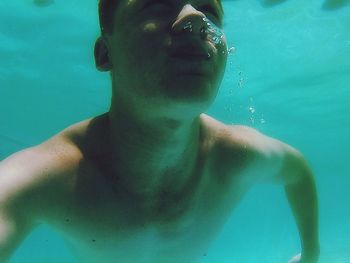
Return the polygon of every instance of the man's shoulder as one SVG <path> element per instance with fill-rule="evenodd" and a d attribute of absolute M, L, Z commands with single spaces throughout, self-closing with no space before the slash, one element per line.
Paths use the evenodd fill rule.
<path fill-rule="evenodd" d="M 232 174 L 245 174 L 240 171 L 260 171 L 254 175 L 250 174 L 252 182 L 263 181 L 276 181 L 283 180 L 276 175 L 292 163 L 298 165 L 304 161 L 300 152 L 291 146 L 275 138 L 269 136 L 251 127 L 240 125 L 228 125 L 211 118 L 208 123 L 211 123 L 210 128 L 214 143 L 212 149 L 213 164 L 217 167 L 226 171 L 232 171 Z"/>
<path fill-rule="evenodd" d="M 43 206 L 44 202 L 48 201 L 48 197 L 53 198 L 59 198 L 59 195 L 64 195 L 68 189 L 73 187 L 75 179 L 74 177 L 80 161 L 82 157 L 80 150 L 69 140 L 61 134 L 59 134 L 38 145 L 24 149 L 11 155 L 0 162 L 0 204 L 20 209 L 24 208 L 34 211 L 36 206 Z"/>
<path fill-rule="evenodd" d="M 271 142 L 277 143 L 277 140 L 265 135 L 257 130 L 251 127 L 242 125 L 233 125 L 226 124 L 211 117 L 207 115 L 203 117 L 209 139 L 214 142 L 213 144 L 217 150 L 238 151 L 243 151 L 247 153 L 252 153 L 257 151 L 265 146 L 271 145 Z"/>

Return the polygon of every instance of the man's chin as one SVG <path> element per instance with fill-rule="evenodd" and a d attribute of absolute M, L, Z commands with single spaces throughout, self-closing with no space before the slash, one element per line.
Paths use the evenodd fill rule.
<path fill-rule="evenodd" d="M 178 81 L 176 87 L 174 84 L 166 90 L 166 97 L 174 102 L 183 103 L 196 107 L 199 105 L 204 105 L 211 104 L 215 98 L 216 94 L 211 88 L 211 84 L 210 86 L 207 82 L 198 83 L 201 81 L 194 78 L 201 78 L 199 77 L 191 77 L 190 80 L 186 80 L 185 84 L 180 82 L 182 81 Z"/>

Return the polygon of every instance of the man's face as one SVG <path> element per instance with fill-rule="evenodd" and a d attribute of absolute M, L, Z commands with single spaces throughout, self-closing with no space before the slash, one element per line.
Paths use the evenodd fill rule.
<path fill-rule="evenodd" d="M 168 103 L 177 102 L 205 104 L 207 106 L 212 103 L 217 93 L 223 74 L 227 57 L 227 49 L 226 40 L 220 26 L 222 22 L 222 10 L 217 0 L 122 0 L 116 12 L 113 28 L 113 33 L 107 37 L 108 44 L 112 66 L 112 72 L 115 88 L 114 92 L 128 94 L 134 98 L 151 99 L 154 103 L 162 101 Z"/>

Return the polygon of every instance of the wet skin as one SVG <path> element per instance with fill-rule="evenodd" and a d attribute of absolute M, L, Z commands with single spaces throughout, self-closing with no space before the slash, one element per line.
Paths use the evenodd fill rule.
<path fill-rule="evenodd" d="M 38 171 L 30 185 L 26 184 L 18 201 L 22 207 L 31 207 L 29 212 L 35 224 L 46 223 L 60 232 L 80 262 L 153 262 L 196 262 L 205 256 L 210 245 L 237 203 L 248 189 L 250 184 L 243 180 L 251 168 L 249 153 L 238 141 L 247 128 L 237 127 L 237 139 L 225 141 L 226 133 L 230 133 L 229 128 L 206 115 L 201 115 L 201 137 L 198 145 L 195 166 L 190 169 L 185 166 L 167 171 L 169 177 L 164 177 L 151 192 L 146 193 L 125 187 L 123 179 L 127 175 L 114 172 L 110 154 L 107 152 L 109 141 L 95 138 L 108 138 L 105 128 L 108 124 L 107 116 L 103 115 L 94 119 L 85 121 L 66 130 L 37 148 L 18 156 L 23 161 L 37 164 L 31 166 Z M 232 166 L 230 158 L 237 153 L 236 165 Z M 187 177 L 179 183 L 170 174 L 179 178 Z M 139 174 L 149 174 L 140 167 Z M 229 141 L 233 147 L 231 151 L 228 146 Z M 17 163 L 15 157 L 11 164 Z"/>
<path fill-rule="evenodd" d="M 115 97 L 112 101 L 112 106 L 125 102 L 129 103 L 119 108 L 129 108 L 131 102 L 134 106 L 132 110 L 134 114 L 155 115 L 160 111 L 167 111 L 167 118 L 174 114 L 173 118 L 182 119 L 184 114 L 190 112 L 192 118 L 202 110 L 207 108 L 212 102 L 216 96 L 226 63 L 227 53 L 226 40 L 222 32 L 218 37 L 222 37 L 219 44 L 213 40 L 215 29 L 221 24 L 222 16 L 219 5 L 215 1 L 204 0 L 192 2 L 194 6 L 187 4 L 183 1 L 160 1 L 156 2 L 138 1 L 122 2 L 116 13 L 114 27 L 114 31 L 111 35 L 107 34 L 103 39 L 103 44 L 107 45 L 112 71 L 112 78 Z M 191 45 L 204 50 L 209 54 L 211 58 L 184 60 L 172 55 L 176 49 L 186 45 Z M 210 23 L 209 34 L 203 38 L 200 34 L 200 29 L 204 26 L 208 28 L 207 23 Z M 215 20 L 216 24 L 210 20 L 202 21 L 209 18 Z M 190 24 L 189 30 L 184 31 L 184 28 Z M 200 10 L 195 10 L 195 5 Z"/>
<path fill-rule="evenodd" d="M 24 238 L 37 226 L 46 223 L 58 231 L 81 262 L 165 263 L 196 262 L 201 259 L 238 202 L 253 184 L 263 181 L 278 182 L 285 185 L 297 182 L 309 174 L 303 158 L 295 149 L 281 142 L 263 135 L 247 127 L 226 125 L 202 113 L 210 106 L 216 96 L 226 63 L 227 47 L 225 38 L 218 28 L 220 24 L 220 8 L 216 2 L 208 0 L 155 2 L 137 0 L 121 2 L 114 20 L 114 31 L 98 39 L 95 52 L 97 69 L 111 71 L 112 83 L 112 97 L 110 110 L 105 114 L 74 124 L 40 145 L 19 152 L 0 162 L 0 247 L 0 260 L 5 261 Z M 205 58 L 188 59 L 174 52 L 185 45 L 211 54 Z M 203 27 L 208 30 L 206 34 L 202 32 Z M 190 23 L 192 30 L 187 30 Z"/>

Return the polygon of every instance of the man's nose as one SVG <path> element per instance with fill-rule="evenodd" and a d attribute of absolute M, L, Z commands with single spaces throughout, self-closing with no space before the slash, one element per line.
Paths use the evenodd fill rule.
<path fill-rule="evenodd" d="M 206 37 L 208 28 L 208 21 L 203 13 L 194 8 L 191 4 L 186 4 L 182 9 L 173 25 L 172 26 L 172 31 L 176 34 L 180 34 L 184 32 L 188 32 L 199 36 L 204 39 Z"/>

